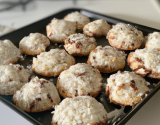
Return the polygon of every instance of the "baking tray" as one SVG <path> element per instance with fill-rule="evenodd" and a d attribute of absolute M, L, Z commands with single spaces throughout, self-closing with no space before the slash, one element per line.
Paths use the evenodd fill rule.
<path fill-rule="evenodd" d="M 142 31 L 144 35 L 145 36 L 152 32 L 156 31 L 160 32 L 159 30 L 148 27 L 130 22 L 115 18 L 101 14 L 83 9 L 71 8 L 69 8 L 48 17 L 36 22 L 24 27 L 19 29 L 0 37 L 0 40 L 7 39 L 11 40 L 17 47 L 19 46 L 19 42 L 24 36 L 28 36 L 30 32 L 31 33 L 37 32 L 42 33 L 46 35 L 46 25 L 48 25 L 53 18 L 56 18 L 61 19 L 66 15 L 71 12 L 78 11 L 83 14 L 87 16 L 91 19 L 91 21 L 98 19 L 102 19 L 106 20 L 109 24 L 113 25 L 120 22 L 126 23 L 136 27 L 138 29 Z M 50 110 L 38 113 L 28 113 L 23 111 L 15 106 L 12 102 L 12 96 L 10 96 L 0 95 L 0 100 L 5 104 L 14 110 L 32 123 L 38 125 L 50 125 L 51 123 L 52 116 L 51 112 L 54 110 Z M 159 80 L 148 78 L 146 77 L 144 78 L 152 84 L 149 87 L 151 91 L 150 92 L 143 100 L 134 107 L 128 106 L 127 105 L 124 109 L 125 114 L 122 115 L 117 118 L 116 121 L 109 123 L 109 125 L 115 124 L 118 125 L 124 125 L 141 107 L 159 90 L 160 86 L 160 84 L 155 87 L 153 84 L 158 82 Z M 96 99 L 103 104 L 108 113 L 116 109 L 120 109 L 121 107 L 112 103 L 111 104 L 105 94 L 105 90 L 103 88 L 103 90 L 100 94 Z M 25 68 L 29 68 L 31 60 L 32 60 L 33 56 L 26 56 L 25 55 L 24 60 L 19 60 L 18 63 L 23 65 Z M 109 45 L 108 41 L 105 36 L 101 36 L 103 37 L 96 38 L 97 44 L 97 45 L 101 45 L 104 46 Z M 36 76 L 47 79 L 54 82 L 55 85 L 57 81 L 57 77 L 54 77 L 48 78 L 37 75 L 35 73 L 31 72 L 31 76 Z M 47 48 L 47 52 L 48 51 L 53 48 L 63 48 L 63 44 L 57 44 L 51 43 L 51 45 Z M 76 63 L 80 62 L 81 63 L 86 63 L 87 61 L 87 56 L 85 57 L 75 57 Z M 108 74 L 102 73 L 101 74 L 103 78 L 103 83 L 106 83 L 106 79 L 112 74 Z M 125 68 L 120 71 L 131 71 L 131 70 L 127 64 L 127 61 L 126 64 Z M 126 51 L 125 53 L 127 54 L 132 51 Z M 80 30 L 76 32 L 82 32 Z M 140 47 L 143 48 L 143 45 Z"/>

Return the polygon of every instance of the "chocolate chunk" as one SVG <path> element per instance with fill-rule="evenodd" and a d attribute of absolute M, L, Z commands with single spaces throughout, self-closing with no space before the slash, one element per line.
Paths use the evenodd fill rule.
<path fill-rule="evenodd" d="M 37 101 L 41 101 L 41 98 L 36 98 Z"/>
<path fill-rule="evenodd" d="M 131 46 L 134 46 L 134 43 L 132 43 Z"/>
<path fill-rule="evenodd" d="M 42 81 L 40 81 L 41 86 L 40 87 L 42 88 L 44 83 L 46 83 L 46 81 L 44 80 Z"/>
<path fill-rule="evenodd" d="M 35 99 L 30 105 L 30 111 L 35 105 Z"/>
<path fill-rule="evenodd" d="M 52 104 L 53 102 L 53 101 L 50 95 L 51 94 L 47 94 L 47 96 L 50 100 Z"/>
<path fill-rule="evenodd" d="M 85 74 L 87 72 L 82 72 L 84 73 L 78 73 L 76 74 L 77 76 L 81 76 Z"/>
<path fill-rule="evenodd" d="M 133 80 L 132 79 L 130 85 L 134 90 L 135 91 L 139 90 L 138 89 L 135 84 L 135 81 Z"/>
<path fill-rule="evenodd" d="M 76 91 L 75 96 L 78 96 L 78 92 L 79 91 L 75 90 Z"/>
<path fill-rule="evenodd" d="M 22 67 L 19 67 L 19 70 L 22 70 Z"/>
<path fill-rule="evenodd" d="M 9 79 L 9 82 L 13 81 L 13 79 Z"/>
<path fill-rule="evenodd" d="M 135 60 L 141 63 L 143 63 L 143 61 L 141 59 L 137 58 L 135 58 Z"/>
<path fill-rule="evenodd" d="M 82 43 L 77 43 L 76 46 L 76 48 L 80 48 L 81 45 L 82 47 Z"/>

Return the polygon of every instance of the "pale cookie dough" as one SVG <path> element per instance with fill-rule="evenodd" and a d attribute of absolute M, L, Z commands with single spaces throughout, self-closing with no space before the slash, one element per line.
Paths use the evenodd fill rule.
<path fill-rule="evenodd" d="M 91 67 L 87 64 L 83 63 L 79 63 L 77 64 L 72 66 L 67 70 L 64 71 L 59 75 L 57 83 L 57 88 L 61 96 L 65 97 L 63 98 L 69 97 L 82 96 L 86 96 L 88 95 L 94 97 L 99 96 L 97 95 L 101 92 L 102 86 L 102 78 L 100 72 L 98 70 Z"/>
<path fill-rule="evenodd" d="M 139 75 L 138 75 L 133 72 L 126 71 L 122 72 L 118 71 L 117 73 L 110 76 L 107 80 L 106 91 L 106 95 L 109 96 L 110 102 L 112 102 L 119 105 L 129 106 L 133 106 L 135 105 L 142 100 L 149 91 L 149 88 L 147 87 L 148 83 L 147 82 L 144 78 Z"/>
<path fill-rule="evenodd" d="M 9 40 L 0 40 L 0 65 L 12 63 L 16 62 L 19 58 L 21 53 L 20 54 L 20 50 Z"/>
<path fill-rule="evenodd" d="M 160 32 L 152 32 L 154 33 L 150 33 L 146 38 L 145 43 L 146 41 L 145 46 L 146 48 L 150 48 L 160 50 Z"/>
<path fill-rule="evenodd" d="M 76 22 L 77 26 L 76 25 L 77 29 L 83 29 L 84 26 L 90 22 L 90 19 L 86 16 L 82 14 L 81 14 L 77 11 L 75 12 L 73 12 L 64 17 L 64 20 L 75 22 Z"/>
<path fill-rule="evenodd" d="M 52 82 L 49 81 L 44 79 L 40 79 L 37 77 L 33 78 L 32 78 L 30 82 L 25 84 L 22 88 L 13 95 L 13 102 L 16 106 L 24 111 L 29 112 L 39 112 L 51 109 L 54 106 L 60 103 L 60 99 L 59 95 L 55 86 Z"/>
<path fill-rule="evenodd" d="M 103 46 L 99 46 L 91 52 L 88 59 L 87 63 L 91 66 L 98 69 L 101 72 L 106 73 L 110 73 L 116 71 L 120 69 L 123 69 L 125 65 L 126 54 L 125 53 L 114 48 L 109 46 L 101 47 Z"/>
<path fill-rule="evenodd" d="M 148 77 L 160 79 L 160 51 L 159 51 L 155 49 L 151 49 L 145 48 L 143 49 L 138 49 L 134 52 L 131 52 L 128 56 L 128 57 L 127 61 L 130 67 L 134 72 L 143 76 L 148 76 Z"/>
<path fill-rule="evenodd" d="M 76 22 L 71 22 L 69 21 L 56 19 L 54 18 L 51 22 L 51 23 L 46 26 L 47 34 L 48 38 L 53 42 L 58 43 L 64 43 L 65 39 L 70 35 L 76 33 Z"/>
<path fill-rule="evenodd" d="M 128 24 L 120 23 L 116 23 L 118 24 L 114 25 L 112 29 L 108 32 L 107 37 L 109 41 L 110 45 L 120 50 L 132 50 L 136 49 L 140 47 L 143 41 L 143 33 L 132 26 Z"/>
<path fill-rule="evenodd" d="M 65 46 L 64 46 L 67 51 L 70 55 L 77 56 L 85 56 L 89 54 L 92 50 L 96 48 L 97 44 L 95 38 L 91 37 L 88 37 L 83 34 L 77 33 L 79 34 L 73 34 L 68 37 L 65 41 Z"/>
<path fill-rule="evenodd" d="M 30 34 L 29 36 L 25 36 L 20 42 L 19 45 L 20 50 L 22 54 L 31 55 L 37 55 L 41 53 L 42 52 L 46 51 L 47 46 L 51 45 L 50 44 L 50 43 L 49 39 L 44 35 L 39 33 L 30 33 Z"/>
<path fill-rule="evenodd" d="M 24 67 L 18 64 L 11 64 L 7 65 L 0 65 L 0 94 L 3 95 L 12 95 L 18 90 L 26 83 L 27 83 L 30 77 L 30 75 L 29 70 L 24 68 Z"/>
<path fill-rule="evenodd" d="M 78 96 L 80 97 L 68 98 L 64 99 L 60 104 L 55 107 L 55 111 L 53 112 L 54 114 L 52 120 L 51 125 L 107 125 L 108 118 L 107 117 L 107 113 L 102 104 L 98 102 L 95 98 L 88 96 Z"/>
<path fill-rule="evenodd" d="M 111 24 L 110 26 L 105 20 L 99 19 L 101 20 L 98 20 L 91 22 L 84 26 L 83 31 L 83 33 L 87 36 L 95 37 L 99 37 L 103 35 L 106 36 L 108 32 L 111 28 Z"/>
<path fill-rule="evenodd" d="M 33 71 L 38 74 L 43 76 L 52 77 L 50 76 L 55 76 L 59 75 L 62 71 L 68 69 L 70 66 L 75 64 L 75 59 L 64 50 L 58 49 L 52 49 L 48 52 L 42 52 L 39 56 L 38 54 L 37 58 L 33 57 L 32 71 Z"/>

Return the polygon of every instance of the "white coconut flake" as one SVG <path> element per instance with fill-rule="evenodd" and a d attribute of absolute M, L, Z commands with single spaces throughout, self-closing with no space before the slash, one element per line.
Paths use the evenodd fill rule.
<path fill-rule="evenodd" d="M 34 72 L 31 70 L 32 66 L 31 65 L 27 65 L 26 67 L 30 72 L 30 73 Z"/>
<path fill-rule="evenodd" d="M 125 107 L 120 108 L 122 109 L 116 109 L 109 113 L 107 113 L 107 115 L 108 119 L 114 118 L 112 120 L 113 123 L 118 117 L 120 117 L 121 115 L 125 115 L 124 110 Z"/>
<path fill-rule="evenodd" d="M 54 82 L 53 81 L 52 77 L 51 79 L 49 79 L 50 82 Z"/>

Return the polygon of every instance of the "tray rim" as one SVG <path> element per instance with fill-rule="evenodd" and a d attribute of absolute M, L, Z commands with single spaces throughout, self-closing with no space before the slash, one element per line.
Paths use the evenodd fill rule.
<path fill-rule="evenodd" d="M 1 36 L 0 35 L 0 39 L 4 39 L 7 36 L 20 30 L 22 30 L 30 26 L 37 24 L 37 23 L 47 19 L 48 18 L 53 17 L 55 15 L 62 13 L 66 11 L 85 11 L 93 14 L 94 12 L 94 16 L 96 14 L 97 16 L 101 16 L 105 18 L 108 18 L 112 20 L 117 22 L 121 22 L 129 24 L 136 25 L 138 27 L 144 27 L 142 28 L 156 31 L 160 32 L 160 30 L 158 29 L 153 28 L 139 24 L 132 22 L 124 20 L 110 16 L 99 13 L 89 10 L 81 8 L 76 8 L 72 7 L 74 8 L 68 8 L 62 9 L 62 10 L 52 14 L 39 20 L 24 26 L 20 28 L 5 34 Z M 115 125 L 122 125 L 126 123 L 127 123 L 127 122 L 141 107 L 148 102 L 149 99 L 154 96 L 154 95 L 160 88 L 160 84 L 159 84 L 148 94 L 149 95 L 140 102 L 142 103 L 137 104 L 134 109 L 135 110 L 130 111 L 120 120 L 122 121 L 120 121 Z M 37 125 L 44 125 L 38 121 L 37 120 L 33 118 L 24 111 L 23 111 L 17 107 L 12 103 L 6 100 L 2 97 L 0 95 L 0 101 L 19 114 L 24 118 L 30 122 Z"/>

